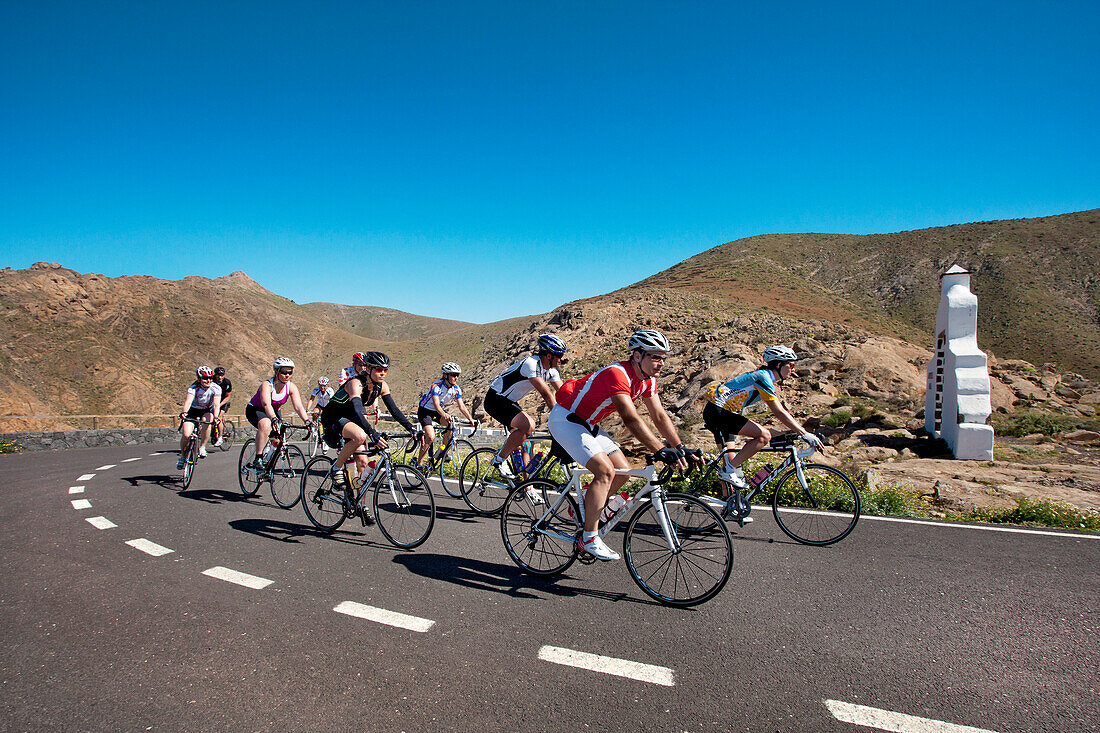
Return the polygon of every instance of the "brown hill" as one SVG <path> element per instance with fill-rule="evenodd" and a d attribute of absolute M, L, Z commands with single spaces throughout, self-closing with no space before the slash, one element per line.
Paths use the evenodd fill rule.
<path fill-rule="evenodd" d="M 467 322 L 419 316 L 392 309 L 368 306 L 353 306 L 330 303 L 308 303 L 303 307 L 331 326 L 364 338 L 392 342 L 399 342 L 431 337 L 463 329 L 475 325 Z"/>

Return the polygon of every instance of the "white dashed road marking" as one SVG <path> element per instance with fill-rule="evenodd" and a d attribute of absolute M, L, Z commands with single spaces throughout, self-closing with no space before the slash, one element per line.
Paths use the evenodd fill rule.
<path fill-rule="evenodd" d="M 173 550 L 164 547 L 143 538 L 131 540 L 126 542 L 127 545 L 153 556 L 160 556 L 174 552 Z"/>
<path fill-rule="evenodd" d="M 427 631 L 436 623 L 432 620 L 425 619 L 349 601 L 345 601 L 337 605 L 333 610 L 339 613 L 384 624 L 422 633 Z"/>
<path fill-rule="evenodd" d="M 220 566 L 216 566 L 207 570 L 203 571 L 204 575 L 250 588 L 255 589 L 261 589 L 271 585 L 274 581 L 244 573 Z"/>
<path fill-rule="evenodd" d="M 95 474 L 84 474 L 75 479 L 78 481 L 86 481 L 90 480 L 94 478 Z"/>
<path fill-rule="evenodd" d="M 116 467 L 117 464 L 106 464 L 108 465 L 101 466 L 96 469 L 97 471 L 101 471 L 110 469 Z"/>
<path fill-rule="evenodd" d="M 98 529 L 104 530 L 117 527 L 117 525 L 104 517 L 100 516 L 87 518 L 86 521 L 87 521 Z"/>
<path fill-rule="evenodd" d="M 670 687 L 675 685 L 675 672 L 669 668 L 624 660 L 552 646 L 543 646 L 538 653 L 538 659 L 554 663 L 627 678 Z"/>
<path fill-rule="evenodd" d="M 78 510 L 87 509 L 91 508 L 92 505 L 90 501 L 86 499 L 79 499 L 71 501 L 73 508 Z"/>
<path fill-rule="evenodd" d="M 68 488 L 68 494 L 82 494 L 85 490 L 85 486 L 73 486 Z"/>
<path fill-rule="evenodd" d="M 824 700 L 825 705 L 833 715 L 839 721 L 896 733 L 994 733 L 985 729 L 948 723 L 875 708 L 832 700 Z"/>
<path fill-rule="evenodd" d="M 120 461 L 123 463 L 133 462 L 135 461 L 142 460 L 142 457 L 134 457 L 136 458 L 131 458 Z"/>

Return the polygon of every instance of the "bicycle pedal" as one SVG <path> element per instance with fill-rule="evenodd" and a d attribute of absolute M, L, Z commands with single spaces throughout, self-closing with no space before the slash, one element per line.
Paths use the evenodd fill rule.
<path fill-rule="evenodd" d="M 580 563 L 585 565 L 589 565 L 593 564 L 597 562 L 597 558 L 588 552 L 580 551 L 577 558 Z"/>

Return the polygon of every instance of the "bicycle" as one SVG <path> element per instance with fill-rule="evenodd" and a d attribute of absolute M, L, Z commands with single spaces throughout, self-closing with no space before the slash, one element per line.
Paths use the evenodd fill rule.
<path fill-rule="evenodd" d="M 805 441 L 792 433 L 775 437 L 761 452 L 787 453 L 783 461 L 758 484 L 740 492 L 729 486 L 731 494 L 728 500 L 707 496 L 706 500 L 721 505 L 721 514 L 724 519 L 742 524 L 752 510 L 751 500 L 758 492 L 774 487 L 772 498 L 772 512 L 781 530 L 794 540 L 807 545 L 824 546 L 840 541 L 854 529 L 860 517 L 861 499 L 856 485 L 843 471 L 823 464 L 804 463 L 803 459 L 815 453 L 813 447 L 797 450 L 796 443 Z M 687 490 L 694 494 L 702 494 L 708 477 L 719 470 L 725 455 L 735 453 L 738 449 L 724 449 L 709 463 L 697 481 Z"/>
<path fill-rule="evenodd" d="M 311 429 L 307 437 L 307 448 L 306 452 L 311 458 L 316 456 L 319 450 L 323 452 L 327 452 L 327 446 L 324 441 L 323 427 L 321 423 L 319 417 L 314 421 Z"/>
<path fill-rule="evenodd" d="M 497 448 L 488 447 L 476 449 L 465 459 L 459 472 L 459 485 L 461 496 L 471 510 L 482 516 L 493 516 L 500 511 L 512 490 L 523 481 L 538 478 L 560 482 L 564 481 L 562 459 L 567 463 L 572 462 L 566 453 L 559 453 L 560 449 L 554 442 L 550 449 L 535 469 L 528 474 L 530 466 L 520 467 L 511 455 L 507 460 L 514 478 L 505 477 L 497 467 L 491 465 L 498 452 Z M 548 434 L 533 435 L 530 440 L 546 440 L 551 438 Z"/>
<path fill-rule="evenodd" d="M 235 438 L 236 428 L 232 420 L 219 418 L 213 425 L 211 435 L 211 444 L 216 446 L 223 452 L 227 452 L 231 447 Z M 220 437 L 221 443 L 217 442 Z"/>
<path fill-rule="evenodd" d="M 325 532 L 334 531 L 347 519 L 358 515 L 365 527 L 370 523 L 361 503 L 370 489 L 374 489 L 373 502 L 374 516 L 382 533 L 392 545 L 411 550 L 426 541 L 433 528 L 436 514 L 435 501 L 424 474 L 410 465 L 394 462 L 388 447 L 356 452 L 368 456 L 377 456 L 377 460 L 369 465 L 368 470 L 358 477 L 354 486 L 342 490 L 334 481 L 335 472 L 340 470 L 328 456 L 317 456 L 307 464 L 301 480 L 300 497 L 307 517 L 314 526 Z M 386 439 L 405 437 L 408 433 L 383 433 L 379 435 Z"/>
<path fill-rule="evenodd" d="M 461 498 L 461 488 L 451 488 L 445 476 L 445 472 L 453 475 L 456 486 L 463 462 L 474 450 L 473 443 L 464 439 L 456 439 L 456 428 L 461 425 L 479 425 L 459 418 L 452 418 L 453 422 L 451 428 L 444 431 L 440 436 L 450 434 L 450 438 L 443 447 L 438 450 L 429 449 L 423 465 L 416 465 L 415 460 L 411 463 L 429 477 L 434 473 L 438 475 L 440 482 L 447 494 L 454 498 Z M 411 436 L 404 446 L 404 456 L 407 460 L 410 455 L 416 457 L 419 444 L 417 435 L 405 433 Z"/>
<path fill-rule="evenodd" d="M 203 423 L 200 420 L 181 416 L 180 431 L 185 423 L 191 423 L 193 426 L 193 430 L 183 451 L 185 458 L 182 480 L 182 489 L 188 489 L 193 477 L 195 466 L 199 458 L 199 439 Z"/>
<path fill-rule="evenodd" d="M 238 480 L 242 493 L 247 497 L 255 496 L 265 481 L 270 483 L 272 496 L 278 506 L 285 509 L 291 509 L 299 500 L 298 482 L 297 475 L 305 470 L 305 458 L 300 448 L 289 443 L 284 437 L 287 430 L 309 431 L 309 425 L 293 425 L 280 421 L 277 428 L 273 429 L 261 460 L 262 468 L 258 470 L 249 464 L 254 452 L 253 445 L 256 439 L 250 438 L 242 445 L 238 462 Z"/>
<path fill-rule="evenodd" d="M 650 455 L 645 469 L 617 469 L 618 474 L 645 479 L 645 485 L 603 522 L 598 532 L 602 539 L 630 513 L 623 537 L 623 556 L 632 579 L 647 595 L 663 604 L 678 607 L 694 606 L 713 598 L 729 580 L 734 560 L 732 539 L 728 528 L 716 511 L 698 497 L 667 491 L 664 485 L 671 478 L 674 466 L 667 466 L 658 474 Z M 581 467 L 574 467 L 568 481 L 558 484 L 538 478 L 522 483 L 509 494 L 501 513 L 501 534 L 508 556 L 525 572 L 542 577 L 560 574 L 580 558 L 583 563 L 596 562 L 591 555 L 579 551 L 576 544 L 583 526 L 583 500 L 578 505 L 582 476 L 592 473 Z"/>

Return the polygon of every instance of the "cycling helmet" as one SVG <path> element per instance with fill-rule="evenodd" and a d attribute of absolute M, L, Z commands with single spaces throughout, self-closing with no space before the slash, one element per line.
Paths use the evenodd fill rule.
<path fill-rule="evenodd" d="M 323 376 L 318 378 L 317 382 L 319 388 L 324 389 L 328 387 L 329 383 L 329 379 Z"/>
<path fill-rule="evenodd" d="M 566 353 L 567 349 L 564 341 L 560 338 L 551 334 L 541 334 L 538 339 L 538 347 L 539 353 L 550 353 L 558 355 Z"/>
<path fill-rule="evenodd" d="M 217 366 L 213 372 L 215 376 L 224 376 L 226 372 L 225 368 L 221 366 Z"/>
<path fill-rule="evenodd" d="M 797 354 L 791 349 L 783 345 L 774 345 L 767 347 L 763 353 L 763 358 L 764 362 L 770 365 L 776 362 L 795 362 L 798 358 Z"/>
<path fill-rule="evenodd" d="M 355 352 L 352 358 L 353 364 L 364 363 L 365 358 L 365 354 L 362 352 Z"/>
<path fill-rule="evenodd" d="M 390 365 L 390 361 L 387 355 L 381 352 L 373 351 L 360 354 L 362 357 L 361 362 L 367 366 L 373 368 L 383 368 L 388 369 Z"/>
<path fill-rule="evenodd" d="M 208 378 L 213 378 L 214 374 L 213 370 L 208 366 L 204 365 L 196 368 L 196 374 L 199 379 Z"/>
<path fill-rule="evenodd" d="M 461 374 L 461 369 L 459 365 L 453 362 L 448 362 L 443 364 L 441 368 L 441 372 L 445 375 L 450 374 Z"/>
<path fill-rule="evenodd" d="M 295 366 L 294 361 L 287 357 L 277 357 L 273 363 L 273 370 L 277 371 L 281 368 L 289 368 L 293 369 Z"/>
<path fill-rule="evenodd" d="M 671 352 L 671 347 L 666 337 L 658 331 L 654 330 L 640 330 L 633 333 L 628 340 L 628 350 L 632 352 L 639 349 L 649 352 Z"/>

